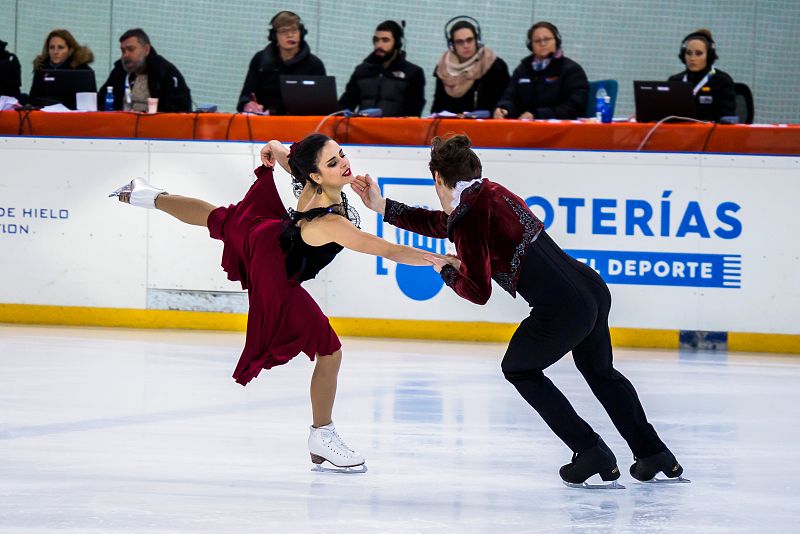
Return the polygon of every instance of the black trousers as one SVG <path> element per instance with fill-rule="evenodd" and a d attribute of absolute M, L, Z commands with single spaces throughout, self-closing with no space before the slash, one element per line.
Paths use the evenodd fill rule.
<path fill-rule="evenodd" d="M 523 321 L 514 333 L 502 362 L 503 373 L 561 440 L 576 454 L 595 446 L 598 437 L 589 424 L 578 415 L 567 399 L 542 372 L 571 350 L 577 367 L 621 434 L 637 457 L 645 457 L 667 449 L 648 420 L 633 385 L 613 367 L 611 342 L 608 325 L 611 295 L 604 281 L 593 269 L 567 255 L 543 230 L 538 238 L 529 247 L 524 258 L 516 291 L 533 307 L 530 316 Z"/>

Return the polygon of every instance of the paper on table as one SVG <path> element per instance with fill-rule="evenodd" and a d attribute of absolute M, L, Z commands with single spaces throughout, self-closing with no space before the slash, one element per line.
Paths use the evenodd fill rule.
<path fill-rule="evenodd" d="M 50 112 L 72 112 L 75 110 L 72 110 L 60 103 L 52 105 L 43 107 L 42 106 L 41 111 Z"/>
<path fill-rule="evenodd" d="M 16 98 L 9 96 L 0 96 L 0 111 L 17 109 L 15 108 L 20 104 Z"/>

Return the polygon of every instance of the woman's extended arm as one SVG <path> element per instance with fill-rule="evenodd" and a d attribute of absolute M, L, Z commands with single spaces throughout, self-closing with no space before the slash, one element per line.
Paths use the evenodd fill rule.
<path fill-rule="evenodd" d="M 320 246 L 331 242 L 335 242 L 348 249 L 367 254 L 383 257 L 398 263 L 420 266 L 429 266 L 433 264 L 423 256 L 427 254 L 440 258 L 445 257 L 428 251 L 393 243 L 356 228 L 350 221 L 339 215 L 331 214 L 317 219 L 304 225 L 301 230 L 303 240 L 308 244 L 314 246 Z"/>

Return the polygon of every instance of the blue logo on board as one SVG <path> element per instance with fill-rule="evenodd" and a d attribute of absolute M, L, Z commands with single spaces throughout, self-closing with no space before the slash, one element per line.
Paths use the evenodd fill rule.
<path fill-rule="evenodd" d="M 436 296 L 442 288 L 444 283 L 439 274 L 430 266 L 413 266 L 401 264 L 397 264 L 395 270 L 395 278 L 402 293 L 413 300 L 421 301 L 430 299 Z M 419 235 L 396 227 L 394 231 L 395 242 L 404 245 L 419 249 L 441 254 L 445 254 L 445 240 L 440 238 L 433 238 Z M 434 183 L 432 179 L 414 178 L 378 178 L 378 183 L 382 195 L 385 195 L 385 186 L 390 185 L 433 187 Z M 384 265 L 384 259 L 377 256 L 376 275 L 388 275 L 389 271 Z M 377 237 L 384 237 L 384 228 L 383 215 L 377 214 Z"/>

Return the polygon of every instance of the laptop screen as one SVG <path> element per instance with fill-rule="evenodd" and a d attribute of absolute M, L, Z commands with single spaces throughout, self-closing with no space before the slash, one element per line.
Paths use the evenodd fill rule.
<path fill-rule="evenodd" d="M 42 106 L 60 103 L 71 109 L 76 109 L 76 93 L 83 92 L 97 92 L 94 70 L 88 69 L 62 69 L 50 70 L 44 69 L 35 72 L 29 99 L 32 105 Z"/>
<path fill-rule="evenodd" d="M 340 109 L 338 102 L 334 76 L 312 76 L 285 75 L 280 77 L 281 94 L 287 115 L 327 115 L 335 112 Z"/>
<path fill-rule="evenodd" d="M 681 81 L 634 81 L 634 93 L 637 122 L 655 122 L 670 116 L 694 118 L 695 114 L 695 101 L 691 85 Z"/>

